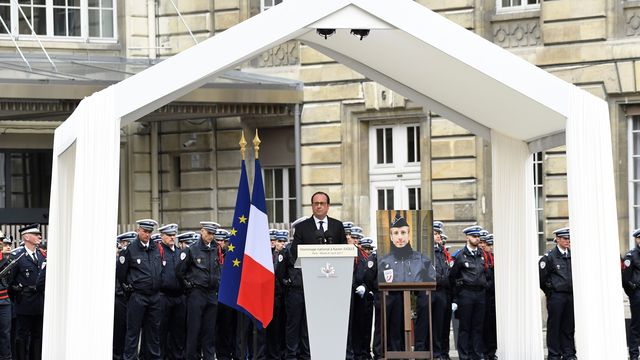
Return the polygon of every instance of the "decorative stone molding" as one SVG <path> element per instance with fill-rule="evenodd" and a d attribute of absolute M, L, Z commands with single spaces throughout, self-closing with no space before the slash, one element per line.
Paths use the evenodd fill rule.
<path fill-rule="evenodd" d="M 625 36 L 640 36 L 640 9 L 636 8 L 634 9 L 627 9 L 625 12 Z"/>
<path fill-rule="evenodd" d="M 291 41 L 277 46 L 269 50 L 264 52 L 252 61 L 252 65 L 259 68 L 298 65 L 300 61 L 299 41 Z"/>
<path fill-rule="evenodd" d="M 493 24 L 493 42 L 504 48 L 510 48 L 532 46 L 541 45 L 540 26 L 538 19 L 513 22 L 501 22 Z"/>

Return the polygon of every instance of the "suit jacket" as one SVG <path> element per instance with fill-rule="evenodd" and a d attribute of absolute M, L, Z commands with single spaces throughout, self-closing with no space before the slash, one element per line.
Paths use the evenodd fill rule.
<path fill-rule="evenodd" d="M 327 236 L 321 240 L 318 237 L 318 230 L 313 216 L 301 222 L 295 226 L 294 237 L 291 248 L 292 257 L 294 262 L 297 258 L 297 245 L 302 244 L 346 244 L 346 239 L 342 222 L 336 219 L 326 216 L 327 221 L 325 233 Z"/>

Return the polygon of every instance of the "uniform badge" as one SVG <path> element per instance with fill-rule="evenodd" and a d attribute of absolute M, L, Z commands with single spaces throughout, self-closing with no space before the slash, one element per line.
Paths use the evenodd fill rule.
<path fill-rule="evenodd" d="M 46 266 L 46 261 L 44 261 L 41 266 L 41 270 L 45 268 Z"/>
<path fill-rule="evenodd" d="M 25 273 L 25 275 L 28 279 L 30 277 L 30 273 L 28 269 L 27 269 Z"/>
<path fill-rule="evenodd" d="M 559 270 L 560 269 L 560 265 L 556 265 L 557 269 Z"/>
<path fill-rule="evenodd" d="M 278 257 L 278 262 L 282 262 L 283 258 L 283 256 L 281 253 Z"/>
<path fill-rule="evenodd" d="M 185 254 L 184 252 L 180 254 L 180 260 L 183 261 L 186 257 L 186 252 Z"/>
<path fill-rule="evenodd" d="M 120 264 L 124 264 L 125 262 L 125 258 L 124 256 L 120 256 L 119 259 Z"/>
<path fill-rule="evenodd" d="M 546 263 L 545 261 L 541 261 L 539 265 L 540 267 L 540 269 L 544 269 L 546 267 Z"/>
<path fill-rule="evenodd" d="M 387 269 L 389 270 L 384 270 L 384 278 L 387 283 L 389 283 L 393 281 L 393 269 Z"/>
<path fill-rule="evenodd" d="M 202 261 L 202 259 L 201 258 L 197 258 L 196 260 L 199 265 Z"/>
<path fill-rule="evenodd" d="M 163 260 L 162 262 L 162 266 L 166 266 L 166 260 Z"/>
<path fill-rule="evenodd" d="M 388 269 L 390 266 L 388 263 L 385 265 L 385 269 Z"/>
<path fill-rule="evenodd" d="M 141 259 L 136 259 L 137 264 L 141 264 Z"/>
<path fill-rule="evenodd" d="M 467 262 L 464 263 L 465 267 L 469 268 L 467 267 L 469 267 L 469 263 Z"/>
<path fill-rule="evenodd" d="M 627 258 L 624 262 L 624 264 L 625 268 L 629 267 L 631 263 L 632 262 L 628 259 Z"/>
<path fill-rule="evenodd" d="M 367 266 L 369 267 L 367 268 L 372 268 L 373 266 L 373 261 L 368 261 Z"/>

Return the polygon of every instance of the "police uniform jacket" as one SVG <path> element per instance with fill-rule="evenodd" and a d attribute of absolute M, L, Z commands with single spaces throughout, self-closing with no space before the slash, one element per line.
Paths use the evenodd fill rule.
<path fill-rule="evenodd" d="M 354 278 L 355 282 L 355 287 L 362 285 L 364 285 L 367 295 L 371 291 L 376 292 L 378 287 L 377 276 L 377 259 L 376 255 L 372 253 L 368 255 L 362 250 L 358 248 L 358 255 L 355 274 Z"/>
<path fill-rule="evenodd" d="M 486 289 L 487 283 L 485 269 L 485 261 L 483 253 L 480 248 L 476 249 L 475 256 L 466 245 L 462 250 L 458 253 L 450 270 L 449 277 L 451 285 L 455 286 L 456 290 L 465 289 L 481 290 Z"/>
<path fill-rule="evenodd" d="M 445 253 L 441 245 L 436 245 L 434 253 L 435 253 L 435 260 L 436 280 L 437 290 L 449 289 L 451 288 L 449 280 L 450 264 Z"/>
<path fill-rule="evenodd" d="M 391 252 L 383 257 L 379 263 L 379 281 L 388 283 L 395 282 L 428 282 L 435 281 L 435 270 L 429 258 L 423 254 L 417 251 L 410 251 L 406 254 L 401 256 Z"/>
<path fill-rule="evenodd" d="M 280 297 L 284 296 L 284 286 L 285 288 L 284 280 L 286 272 L 286 265 L 288 260 L 286 248 L 284 248 L 280 251 L 275 250 L 274 248 L 272 253 L 274 269 L 275 284 L 274 291 L 274 297 Z"/>
<path fill-rule="evenodd" d="M 622 274 L 622 282 L 623 288 L 627 294 L 627 295 L 631 295 L 634 291 L 640 288 L 640 249 L 637 245 L 635 248 L 630 251 L 626 253 L 623 259 Z"/>
<path fill-rule="evenodd" d="M 182 251 L 178 246 L 174 246 L 174 251 L 168 246 L 163 243 L 160 243 L 161 255 L 163 269 L 161 279 L 161 291 L 166 294 L 172 296 L 177 296 L 183 294 L 183 288 L 182 284 L 176 275 L 175 269 L 180 260 L 180 256 Z"/>
<path fill-rule="evenodd" d="M 11 253 L 11 258 L 18 262 L 11 272 L 11 279 L 10 283 L 17 291 L 12 293 L 17 315 L 39 315 L 43 314 L 44 304 L 44 296 L 46 272 L 46 257 L 44 252 L 40 250 L 36 250 L 37 256 L 37 262 L 31 258 L 24 247 L 20 247 Z M 24 253 L 24 257 L 20 255 Z"/>
<path fill-rule="evenodd" d="M 287 288 L 298 289 L 302 289 L 303 287 L 302 272 L 300 268 L 295 268 L 295 261 L 292 254 L 291 249 L 291 245 L 285 247 L 285 264 L 284 283 Z"/>
<path fill-rule="evenodd" d="M 116 274 L 120 282 L 132 286 L 135 292 L 147 295 L 151 295 L 159 291 L 161 282 L 162 271 L 163 269 L 161 255 L 157 244 L 153 241 L 148 241 L 148 247 L 145 247 L 139 239 L 136 239 L 125 249 L 121 251 L 116 266 Z"/>
<path fill-rule="evenodd" d="M 0 279 L 0 305 L 7 305 L 11 304 L 8 291 L 10 284 L 9 285 L 11 273 L 10 271 L 6 276 Z M 4 270 L 9 263 L 10 254 L 0 252 L 0 271 Z"/>
<path fill-rule="evenodd" d="M 221 272 L 222 253 L 215 241 L 208 246 L 201 239 L 184 250 L 180 255 L 180 260 L 176 267 L 176 274 L 179 280 L 188 287 L 195 287 L 207 290 L 218 291 Z"/>
<path fill-rule="evenodd" d="M 539 272 L 541 289 L 546 293 L 553 291 L 558 292 L 572 293 L 571 253 L 568 249 L 566 257 L 562 255 L 557 246 L 556 246 L 541 258 L 539 262 Z"/>

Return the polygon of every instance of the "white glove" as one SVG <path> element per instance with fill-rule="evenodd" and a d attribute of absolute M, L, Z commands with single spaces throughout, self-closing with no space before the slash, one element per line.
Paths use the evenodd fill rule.
<path fill-rule="evenodd" d="M 362 285 L 361 285 L 356 288 L 355 293 L 361 297 L 362 298 L 364 297 L 365 289 L 366 288 Z"/>
<path fill-rule="evenodd" d="M 451 305 L 452 311 L 456 311 L 458 307 L 459 306 L 455 303 L 451 303 L 453 304 Z"/>

